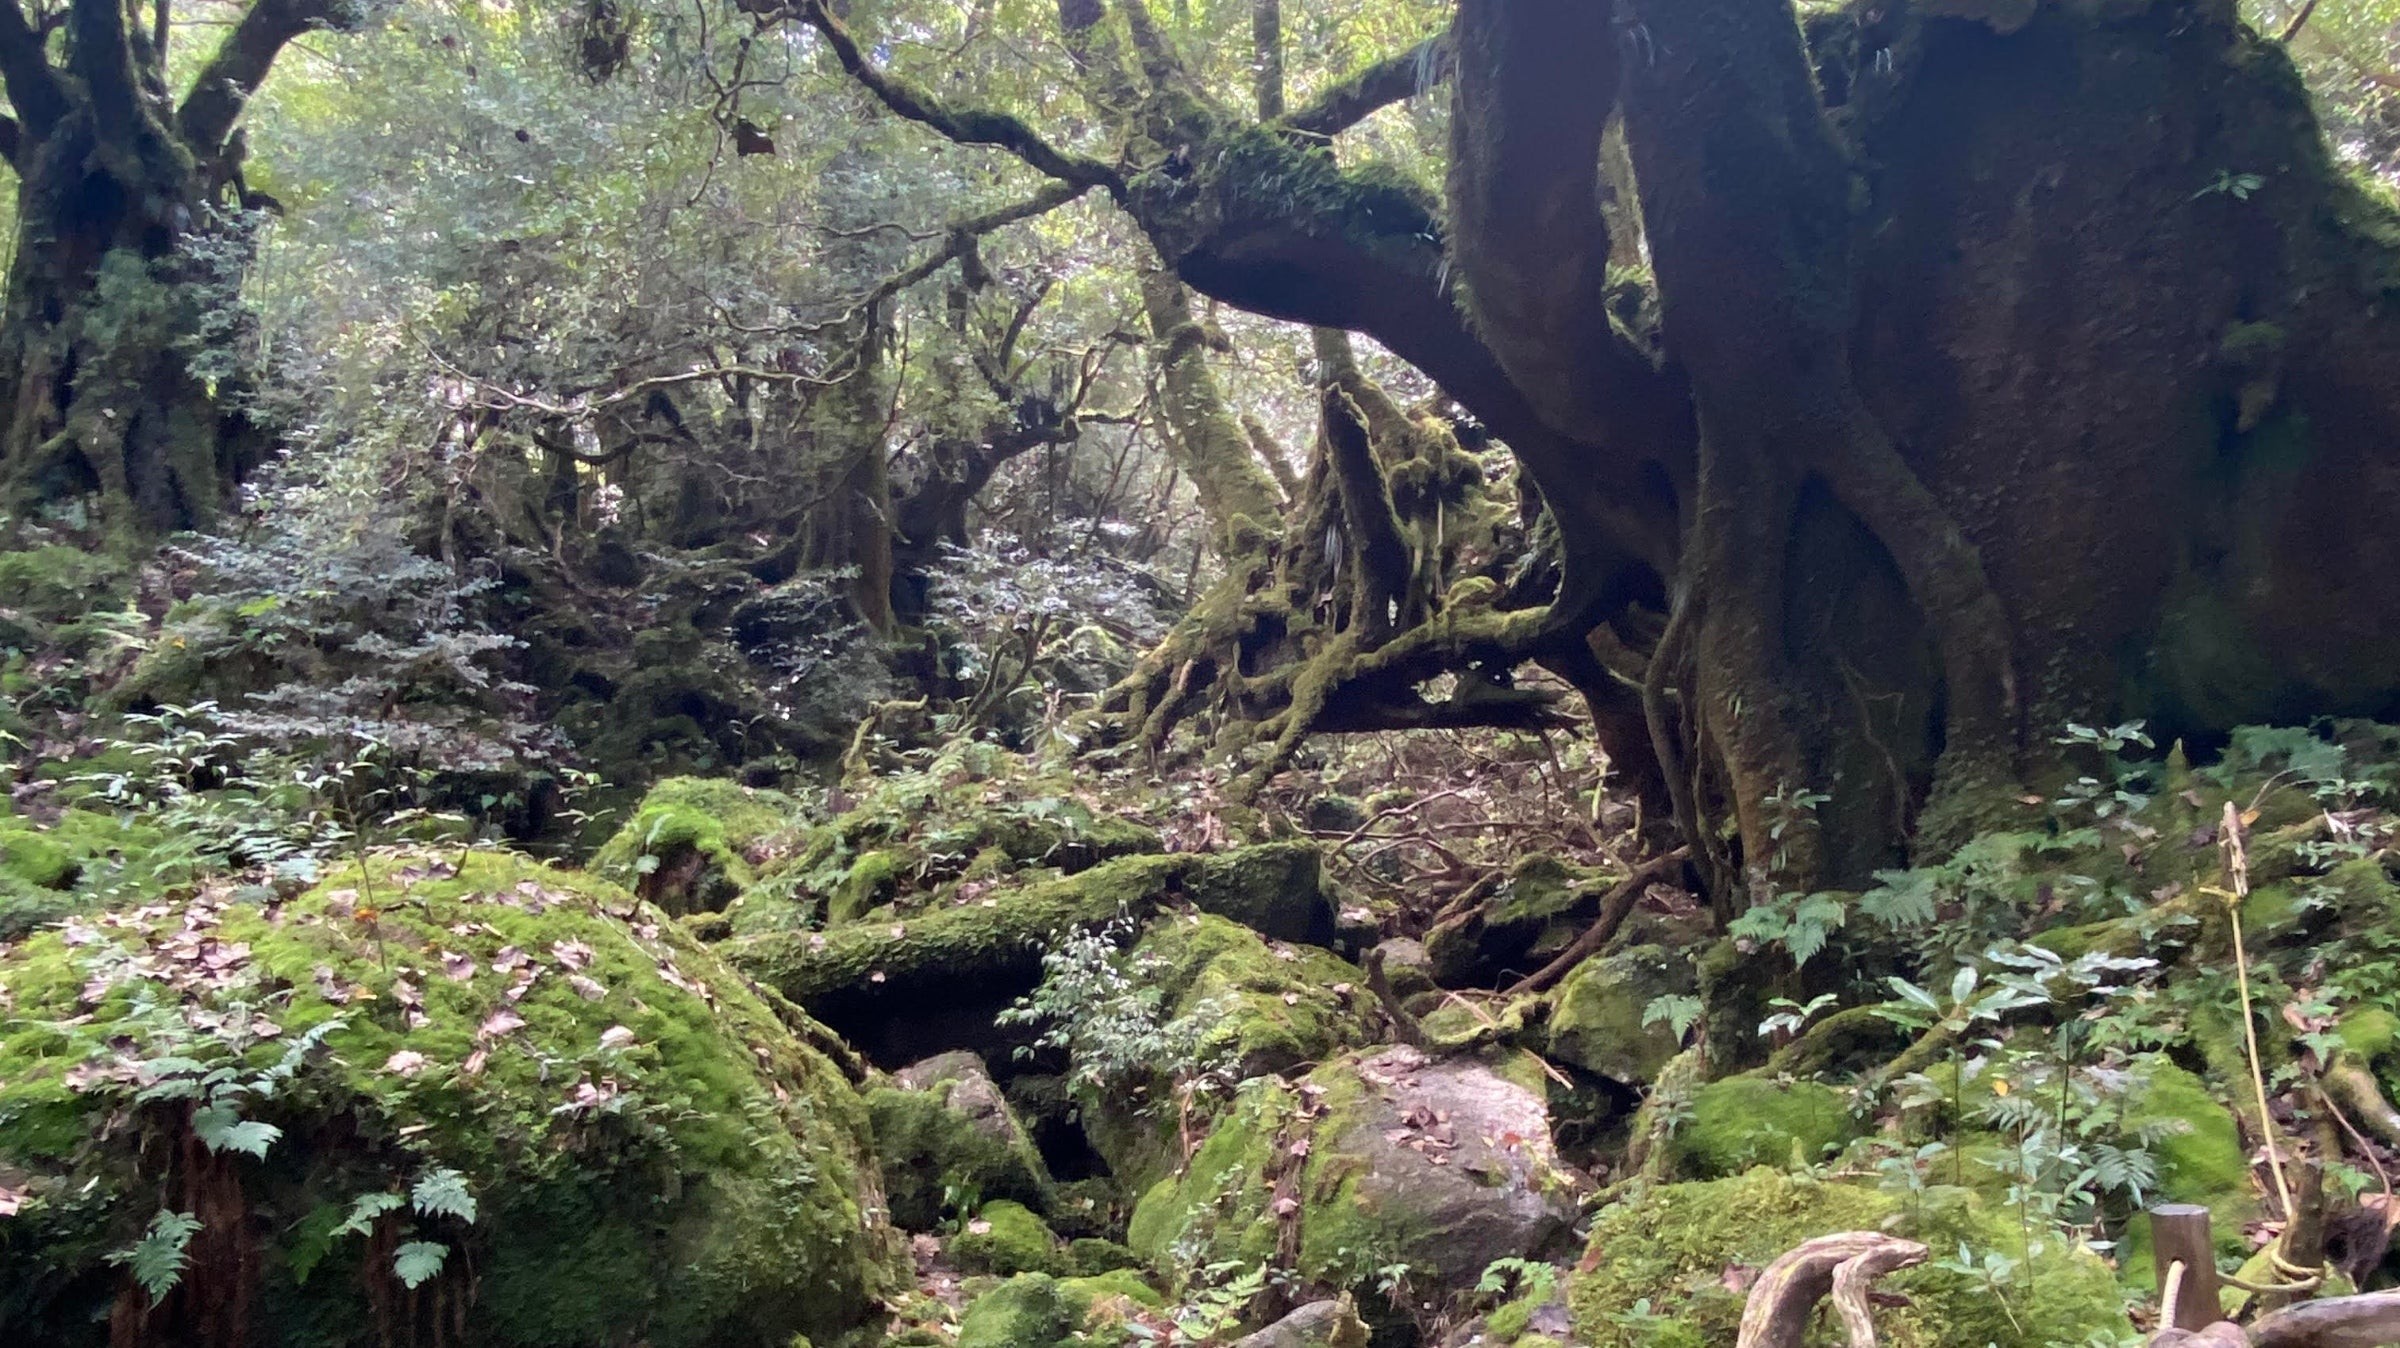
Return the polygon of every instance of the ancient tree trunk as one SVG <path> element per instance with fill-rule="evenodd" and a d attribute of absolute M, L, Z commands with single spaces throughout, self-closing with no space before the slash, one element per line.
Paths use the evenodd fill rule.
<path fill-rule="evenodd" d="M 77 0 L 36 30 L 15 0 L 0 0 L 0 67 L 16 117 L 0 137 L 19 178 L 16 247 L 0 322 L 0 400 L 9 410 L 0 434 L 0 504 L 12 512 L 94 495 L 112 527 L 149 532 L 194 525 L 210 517 L 264 448 L 230 393 L 241 372 L 220 324 L 238 284 L 240 241 L 213 212 L 241 205 L 239 113 L 287 41 L 332 19 L 325 0 L 260 0 L 240 19 L 178 108 L 168 102 L 153 36 L 127 26 L 125 9 L 111 0 Z"/>

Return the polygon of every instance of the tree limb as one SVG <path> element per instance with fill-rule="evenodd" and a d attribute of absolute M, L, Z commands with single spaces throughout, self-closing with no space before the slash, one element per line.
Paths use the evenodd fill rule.
<path fill-rule="evenodd" d="M 1853 1348 L 1873 1348 L 1875 1340 L 1863 1301 L 1866 1285 L 1886 1273 L 1922 1262 L 1929 1252 L 1924 1245 L 1873 1232 L 1849 1232 L 1810 1239 L 1770 1263 L 1750 1292 L 1740 1326 L 1737 1348 L 1799 1348 L 1815 1305 L 1831 1291 L 1858 1304 L 1840 1308 Z"/>
<path fill-rule="evenodd" d="M 1602 897 L 1599 915 L 1588 929 L 1548 964 L 1508 988 L 1503 995 L 1511 998 L 1538 992 L 1554 984 L 1582 962 L 1606 947 L 1647 888 L 1687 860 L 1691 849 L 1685 845 L 1643 863 Z"/>
<path fill-rule="evenodd" d="M 1279 124 L 1285 129 L 1325 138 L 1344 132 L 1381 109 L 1424 93 L 1450 78 L 1455 66 L 1449 32 L 1444 32 L 1359 71 L 1318 95 L 1308 106 L 1289 115 Z"/>
<path fill-rule="evenodd" d="M 68 107 L 57 72 L 48 64 L 43 36 L 28 22 L 18 0 L 0 0 L 0 76 L 26 139 L 38 140 L 46 136 Z"/>
<path fill-rule="evenodd" d="M 1066 182 L 1107 189 L 1114 197 L 1122 194 L 1125 185 L 1115 169 L 1099 161 L 1057 149 L 1022 120 L 1010 114 L 984 109 L 955 110 L 869 62 L 850 33 L 820 0 L 801 0 L 798 12 L 804 21 L 819 31 L 845 70 L 895 114 L 919 123 L 960 144 L 990 145 L 1007 150 L 1040 173 Z"/>
<path fill-rule="evenodd" d="M 220 45 L 187 94 L 177 115 L 179 133 L 193 153 L 213 157 L 222 151 L 244 107 L 260 87 L 286 44 L 314 29 L 332 26 L 333 10 L 328 0 L 257 0 Z"/>

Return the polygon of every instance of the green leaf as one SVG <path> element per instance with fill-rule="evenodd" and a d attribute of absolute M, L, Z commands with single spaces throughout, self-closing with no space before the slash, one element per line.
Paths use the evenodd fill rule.
<path fill-rule="evenodd" d="M 376 1218 L 401 1207 L 405 1201 L 400 1195 L 386 1192 L 364 1194 L 354 1201 L 347 1218 L 332 1231 L 331 1235 L 364 1234 L 370 1230 Z"/>
<path fill-rule="evenodd" d="M 448 1253 L 448 1246 L 437 1242 L 413 1241 L 399 1245 L 394 1252 L 393 1272 L 405 1288 L 412 1290 L 439 1274 Z"/>
<path fill-rule="evenodd" d="M 242 1119 L 232 1107 L 222 1104 L 213 1104 L 194 1110 L 192 1117 L 193 1132 L 212 1153 L 232 1151 L 262 1160 L 271 1146 L 281 1135 L 281 1129 L 263 1122 Z"/>
<path fill-rule="evenodd" d="M 1703 1005 L 1699 997 L 1686 994 L 1665 994 L 1651 1000 L 1644 1009 L 1642 1025 L 1646 1027 L 1664 1021 L 1679 1040 L 1702 1015 Z"/>
<path fill-rule="evenodd" d="M 153 1217 L 144 1236 L 134 1244 L 108 1254 L 107 1260 L 110 1264 L 129 1266 L 133 1277 L 154 1303 L 177 1285 L 188 1262 L 187 1250 L 190 1239 L 203 1224 L 191 1214 L 162 1210 Z"/>
<path fill-rule="evenodd" d="M 477 1204 L 462 1175 L 456 1170 L 445 1168 L 433 1168 L 420 1173 L 411 1189 L 410 1202 L 418 1212 L 429 1215 L 454 1217 L 472 1224 L 477 1218 Z"/>

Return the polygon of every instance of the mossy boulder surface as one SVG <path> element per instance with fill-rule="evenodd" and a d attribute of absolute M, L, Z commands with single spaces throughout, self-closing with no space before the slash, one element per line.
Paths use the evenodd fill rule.
<path fill-rule="evenodd" d="M 801 807 L 788 796 L 723 779 L 674 776 L 656 783 L 645 796 L 631 819 L 592 856 L 592 870 L 676 914 L 722 910 L 757 880 L 757 866 L 768 859 L 767 849 L 775 836 L 793 828 Z"/>
<path fill-rule="evenodd" d="M 1689 1114 L 1673 1134 L 1669 1150 L 1679 1173 L 1702 1179 L 1737 1175 L 1757 1165 L 1781 1167 L 1815 1164 L 1832 1148 L 1858 1135 L 1859 1127 L 1842 1092 L 1817 1082 L 1780 1081 L 1763 1077 L 1733 1077 L 1699 1087 L 1691 1097 Z"/>
<path fill-rule="evenodd" d="M 1218 1261 L 1273 1262 L 1279 1249 L 1296 1249 L 1299 1276 L 1353 1291 L 1371 1291 L 1377 1269 L 1405 1262 L 1414 1288 L 1431 1301 L 1469 1288 L 1494 1259 L 1535 1254 L 1561 1234 L 1575 1215 L 1570 1183 L 1552 1152 L 1546 1107 L 1539 1094 L 1473 1058 L 1430 1059 L 1413 1048 L 1395 1047 L 1343 1056 L 1293 1084 L 1272 1076 L 1249 1081 L 1180 1176 L 1159 1181 L 1137 1202 L 1127 1242 L 1164 1271 L 1179 1274 Z M 1280 1191 L 1299 1200 L 1287 1208 L 1274 1201 Z"/>
<path fill-rule="evenodd" d="M 1907 1296 L 1910 1305 L 1877 1307 L 1874 1318 L 1881 1342 L 1895 1348 L 1951 1348 L 1958 1345 L 2035 1348 L 2113 1341 L 2130 1335 L 2114 1277 L 2099 1256 L 2057 1234 L 2036 1230 L 2030 1246 L 2014 1212 L 1987 1208 L 1961 1190 L 1937 1189 L 1912 1204 L 1871 1189 L 1787 1175 L 1760 1168 L 1739 1177 L 1650 1188 L 1600 1212 L 1593 1224 L 1583 1268 L 1570 1282 L 1569 1299 L 1577 1341 L 1595 1348 L 1718 1348 L 1735 1340 L 1745 1300 L 1739 1271 L 1756 1271 L 1807 1239 L 1845 1231 L 1878 1230 L 1925 1242 L 1934 1252 L 1930 1263 L 1884 1279 L 1878 1289 Z M 1986 1251 L 2016 1262 L 2000 1282 L 1941 1266 L 1963 1246 L 1978 1261 Z M 1809 1344 L 1838 1344 L 1838 1326 L 1818 1326 Z"/>
<path fill-rule="evenodd" d="M 41 926 L 73 914 L 143 901 L 193 876 L 198 856 L 156 827 L 95 809 L 68 808 L 43 824 L 8 813 L 0 803 L 0 941 L 18 939 Z"/>
<path fill-rule="evenodd" d="M 2158 1200 L 2203 1205 L 2212 1211 L 2212 1230 L 2222 1256 L 2239 1260 L 2252 1251 L 2243 1234 L 2246 1225 L 2260 1215 L 2260 1203 L 2235 1116 L 2196 1075 L 2157 1056 L 2143 1060 L 2123 1101 L 2119 1127 L 2127 1138 L 2151 1138 L 2146 1147 L 2158 1166 Z M 2150 1226 L 2147 1214 L 2136 1214 L 2124 1231 L 2120 1262 L 2129 1285 L 2147 1287 L 2155 1285 Z"/>
<path fill-rule="evenodd" d="M 1697 979 L 1689 963 L 1661 946 L 1644 945 L 1577 965 L 1554 993 L 1549 1018 L 1549 1056 L 1626 1084 L 1648 1084 L 1682 1046 L 1672 1028 L 1662 1021 L 1644 1023 L 1648 1007 L 1659 997 L 1693 991 Z"/>
<path fill-rule="evenodd" d="M 70 1342 L 129 1285 L 104 1256 L 133 1242 L 162 1205 L 193 1204 L 203 1223 L 190 1244 L 189 1298 L 171 1297 L 152 1317 L 198 1316 L 211 1299 L 247 1293 L 253 1341 L 302 1345 L 374 1343 L 379 1318 L 460 1314 L 451 1341 L 467 1344 L 787 1344 L 797 1332 L 826 1343 L 862 1325 L 901 1273 L 870 1148 L 867 1111 L 803 1015 L 756 993 L 658 913 L 614 885 L 498 851 L 381 854 L 279 904 L 218 891 L 69 922 L 0 952 L 10 1011 L 0 1038 L 0 1167 L 26 1195 L 0 1249 L 0 1324 L 52 1327 L 23 1342 Z M 418 1242 L 445 1248 L 440 1270 L 410 1293 L 397 1282 L 396 1251 Z M 422 1186 L 445 1173 L 472 1204 L 425 1204 Z"/>
<path fill-rule="evenodd" d="M 964 1272 L 1009 1275 L 1032 1272 L 1062 1274 L 1072 1271 L 1070 1263 L 1057 1238 L 1039 1216 L 1021 1204 L 1007 1199 L 985 1203 L 950 1243 L 950 1255 Z"/>
<path fill-rule="evenodd" d="M 868 1090 L 866 1097 L 893 1222 L 907 1230 L 931 1230 L 950 1208 L 1001 1198 L 1046 1208 L 1054 1188 L 1042 1158 L 978 1056 L 961 1050 L 913 1064 L 895 1075 L 894 1084 Z"/>
<path fill-rule="evenodd" d="M 1378 1027 L 1360 970 L 1321 948 L 1267 939 L 1241 923 L 1213 913 L 1169 914 L 1150 923 L 1136 952 L 1157 957 L 1154 974 L 1164 988 L 1171 1016 L 1205 1015 L 1211 1024 L 1198 1045 L 1203 1059 L 1231 1064 L 1237 1078 L 1244 1079 L 1324 1059 L 1343 1049 L 1371 1041 Z"/>
<path fill-rule="evenodd" d="M 972 1301 L 961 1320 L 956 1341 L 958 1348 L 1057 1348 L 1118 1341 L 1112 1329 L 1124 1322 L 1131 1313 L 1160 1305 L 1157 1293 L 1128 1271 L 1087 1278 L 1061 1278 L 1035 1271 L 1014 1276 Z"/>

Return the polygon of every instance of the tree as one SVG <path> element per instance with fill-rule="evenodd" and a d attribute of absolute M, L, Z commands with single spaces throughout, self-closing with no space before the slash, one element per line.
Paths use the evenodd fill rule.
<path fill-rule="evenodd" d="M 128 23 L 133 9 L 110 0 L 71 0 L 57 8 L 0 2 L 0 72 L 14 116 L 0 120 L 0 146 L 18 175 L 16 242 L 0 324 L 0 404 L 12 409 L 0 439 L 0 496 L 11 510 L 98 492 L 115 526 L 139 533 L 187 527 L 211 517 L 266 446 L 226 387 L 239 373 L 225 357 L 223 324 L 239 283 L 243 240 L 227 214 L 265 203 L 244 199 L 242 113 L 287 44 L 314 29 L 353 26 L 363 17 L 352 0 L 253 0 L 176 104 L 167 88 L 170 0 L 155 0 L 148 31 Z"/>
<path fill-rule="evenodd" d="M 2287 57 L 2219 0 L 1974 4 L 1797 15 L 1787 0 L 1700 0 L 1610 8 L 1574 0 L 1461 0 L 1448 33 L 1369 65 L 1280 116 L 1249 117 L 1143 0 L 1061 0 L 1057 30 L 1102 125 L 1070 143 L 1003 109 L 935 97 L 905 75 L 906 45 L 879 64 L 817 0 L 799 2 L 835 59 L 890 110 L 959 143 L 999 147 L 1048 177 L 1107 191 L 1193 290 L 1257 313 L 1369 335 L 1422 370 L 1516 453 L 1557 531 L 1561 577 L 1542 621 L 1512 625 L 1507 652 L 1570 669 L 1626 762 L 1654 761 L 1723 914 L 1756 888 L 1844 881 L 2007 812 L 2015 794 L 2062 771 L 2058 727 L 2138 717 L 2205 745 L 2242 721 L 2388 710 L 2400 690 L 2400 637 L 2384 621 L 2400 581 L 2383 519 L 2399 491 L 2400 219 L 2331 159 Z M 1443 200 L 1382 166 L 1343 167 L 1328 143 L 1450 71 L 1451 146 Z M 1611 121 L 1621 122 L 1631 181 L 1604 174 Z M 1625 200 L 1638 200 L 1639 250 L 1611 234 Z"/>

